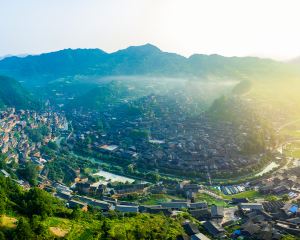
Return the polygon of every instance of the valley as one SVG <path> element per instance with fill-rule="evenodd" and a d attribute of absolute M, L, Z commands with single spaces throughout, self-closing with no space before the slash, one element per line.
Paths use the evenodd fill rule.
<path fill-rule="evenodd" d="M 290 213 L 289 208 L 297 205 L 300 192 L 299 157 L 299 100 L 297 90 L 299 86 L 297 68 L 288 64 L 265 59 L 245 58 L 241 59 L 199 55 L 186 58 L 161 51 L 153 46 L 146 45 L 131 48 L 108 54 L 98 50 L 65 50 L 58 52 L 22 58 L 13 57 L 0 61 L 0 73 L 11 77 L 0 77 L 7 90 L 0 91 L 1 116 L 0 121 L 1 179 L 10 179 L 25 192 L 36 191 L 49 192 L 64 212 L 42 221 L 52 234 L 58 237 L 73 236 L 77 230 L 84 239 L 86 233 L 72 221 L 77 210 L 88 211 L 82 218 L 86 228 L 93 232 L 99 213 L 104 233 L 106 221 L 110 221 L 110 237 L 119 236 L 113 229 L 118 228 L 125 213 L 129 225 L 144 218 L 150 225 L 152 216 L 163 222 L 173 219 L 170 228 L 171 240 L 184 232 L 184 225 L 177 222 L 191 221 L 213 238 L 231 238 L 235 228 L 247 231 L 247 225 L 253 225 L 246 214 L 257 208 L 265 211 L 255 213 L 282 235 L 297 231 L 290 224 L 291 219 L 298 217 L 297 213 Z M 10 70 L 15 66 L 32 66 L 22 72 L 18 69 Z M 277 221 L 282 221 L 289 226 L 284 229 Z M 51 68 L 58 62 L 65 63 L 56 68 Z M 226 68 L 221 69 L 221 62 L 226 63 Z M 264 214 L 273 214 L 272 220 Z M 211 228 L 219 229 L 217 235 Z M 143 64 L 136 59 L 144 59 Z M 289 78 L 283 76 L 289 72 Z M 91 221 L 86 220 L 92 214 Z M 109 220 L 115 214 L 115 220 Z M 264 226 L 256 223 L 260 229 Z M 259 236 L 259 230 L 253 236 Z M 272 204 L 278 206 L 271 209 Z"/>

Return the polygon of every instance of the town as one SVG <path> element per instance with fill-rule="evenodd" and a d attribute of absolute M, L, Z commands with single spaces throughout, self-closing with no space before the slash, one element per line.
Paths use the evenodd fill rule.
<path fill-rule="evenodd" d="M 182 92 L 175 97 L 151 95 L 135 101 L 115 106 L 108 105 L 101 112 L 75 109 L 72 113 L 74 131 L 69 139 L 74 142 L 74 148 L 91 156 L 91 150 L 95 156 L 100 153 L 125 159 L 129 159 L 128 163 L 137 168 L 158 169 L 162 172 L 183 176 L 197 177 L 207 180 L 208 175 L 218 178 L 230 178 L 237 174 L 242 175 L 256 172 L 272 160 L 280 157 L 276 149 L 277 143 L 273 132 L 261 124 L 258 118 L 241 118 L 237 124 L 232 121 L 217 121 L 205 111 L 194 116 L 188 112 L 192 107 L 188 104 L 189 98 L 185 99 Z M 229 104 L 233 115 L 250 115 L 251 111 L 246 111 L 250 107 L 240 99 L 230 99 Z"/>
<path fill-rule="evenodd" d="M 230 237 L 235 238 L 242 236 L 269 239 L 280 239 L 285 233 L 299 235 L 299 225 L 300 213 L 298 200 L 300 192 L 300 180 L 297 174 L 299 170 L 297 159 L 289 158 L 285 161 L 286 157 L 279 151 L 272 156 L 285 163 L 274 169 L 246 182 L 231 184 L 218 184 L 210 179 L 208 184 L 196 183 L 193 179 L 189 180 L 179 179 L 175 177 L 166 177 L 162 174 L 158 179 L 136 177 L 133 170 L 130 178 L 105 171 L 103 166 L 110 166 L 105 162 L 99 161 L 90 172 L 86 173 L 87 168 L 81 169 L 68 168 L 72 173 L 73 178 L 68 184 L 63 180 L 52 179 L 48 166 L 56 161 L 53 153 L 64 147 L 75 150 L 77 144 L 87 143 L 87 149 L 98 152 L 108 159 L 129 159 L 127 163 L 134 166 L 140 158 L 145 159 L 157 159 L 156 165 L 160 164 L 159 155 L 151 155 L 147 157 L 152 152 L 161 152 L 168 155 L 168 148 L 174 150 L 180 144 L 181 152 L 177 150 L 174 155 L 197 151 L 211 158 L 210 165 L 223 150 L 211 148 L 219 145 L 223 142 L 233 138 L 230 133 L 234 134 L 234 130 L 225 125 L 212 126 L 202 118 L 194 121 L 189 120 L 189 127 L 184 126 L 186 120 L 176 116 L 177 127 L 171 131 L 168 127 L 173 117 L 168 117 L 166 121 L 153 121 L 151 126 L 151 136 L 146 137 L 142 134 L 137 134 L 138 141 L 128 144 L 128 149 L 124 150 L 124 139 L 135 138 L 127 134 L 142 125 L 144 129 L 150 129 L 146 124 L 151 120 L 140 119 L 133 122 L 126 120 L 116 123 L 117 118 L 110 113 L 104 113 L 101 120 L 102 124 L 110 123 L 115 132 L 101 130 L 93 131 L 97 126 L 91 121 L 100 117 L 98 112 L 83 113 L 75 112 L 72 121 L 68 121 L 64 112 L 47 111 L 41 112 L 10 109 L 1 112 L 1 149 L 5 164 L 1 170 L 2 175 L 12 178 L 25 189 L 29 189 L 32 185 L 28 175 L 23 175 L 21 170 L 29 163 L 33 165 L 37 171 L 37 186 L 49 192 L 66 203 L 69 208 L 79 208 L 85 211 L 89 208 L 100 209 L 104 214 L 113 211 L 124 213 L 147 213 L 154 214 L 161 213 L 170 217 L 175 216 L 181 212 L 187 212 L 192 217 L 203 224 L 205 230 L 213 239 Z M 203 170 L 217 170 L 231 166 L 227 161 L 225 166 L 215 161 L 210 168 L 202 168 L 191 161 L 186 165 L 177 165 L 178 168 L 190 170 L 198 167 Z M 191 239 L 204 239 L 197 227 L 190 221 L 182 223 L 184 228 Z M 226 154 L 232 158 L 234 150 L 228 144 Z M 73 152 L 69 159 L 81 158 Z M 243 159 L 242 164 L 246 164 L 256 158 L 252 158 L 247 160 Z M 215 144 L 209 139 L 220 139 Z M 204 148 L 211 151 L 204 153 Z M 155 125 L 159 122 L 165 126 Z M 161 128 L 165 131 L 154 131 Z M 195 129 L 198 135 L 192 134 Z M 165 116 L 173 116 L 170 112 Z M 258 159 L 264 155 L 256 155 Z M 178 137 L 172 136 L 173 131 Z M 233 167 L 235 162 L 230 162 Z M 174 159 L 169 163 L 174 163 Z"/>
<path fill-rule="evenodd" d="M 42 168 L 47 161 L 41 154 L 40 150 L 41 146 L 45 145 L 54 139 L 59 133 L 67 130 L 68 124 L 65 116 L 56 112 L 47 111 L 40 113 L 35 111 L 21 110 L 16 111 L 14 108 L 10 108 L 5 111 L 0 111 L 0 132 L 1 136 L 0 141 L 0 149 L 2 153 L 7 155 L 8 163 L 12 162 L 21 164 L 26 162 L 29 160 L 37 164 Z"/>

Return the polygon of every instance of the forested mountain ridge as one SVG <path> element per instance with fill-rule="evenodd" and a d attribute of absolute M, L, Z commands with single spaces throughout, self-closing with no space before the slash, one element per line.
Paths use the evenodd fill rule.
<path fill-rule="evenodd" d="M 99 49 L 69 49 L 38 55 L 33 55 L 25 57 L 9 57 L 0 61 L 0 74 L 11 76 L 23 80 L 28 83 L 46 83 L 59 78 L 79 76 L 122 76 L 143 75 L 173 77 L 185 77 L 193 79 L 204 78 L 215 76 L 222 78 L 234 78 L 236 79 L 265 77 L 269 76 L 278 78 L 284 74 L 294 75 L 298 74 L 296 67 L 292 64 L 280 62 L 268 59 L 262 59 L 254 57 L 225 57 L 218 55 L 211 55 L 195 54 L 187 58 L 174 53 L 163 52 L 158 48 L 150 44 L 130 47 L 126 49 L 111 53 L 107 53 Z"/>

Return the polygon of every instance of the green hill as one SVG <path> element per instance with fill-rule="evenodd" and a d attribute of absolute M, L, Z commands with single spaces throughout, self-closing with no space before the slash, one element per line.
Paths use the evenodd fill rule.
<path fill-rule="evenodd" d="M 3 106 L 21 108 L 25 109 L 30 108 L 34 108 L 38 107 L 38 106 L 37 102 L 33 99 L 33 97 L 26 89 L 22 87 L 20 83 L 13 79 L 8 77 L 2 76 L 0 76 L 0 107 L 5 107 Z"/>
<path fill-rule="evenodd" d="M 154 215 L 146 214 L 119 214 L 115 212 L 108 213 L 105 215 L 98 210 L 90 208 L 88 212 L 84 212 L 77 208 L 72 210 L 65 207 L 65 202 L 57 199 L 45 191 L 38 188 L 33 188 L 28 191 L 23 190 L 14 182 L 8 178 L 0 177 L 0 239 L 24 239 L 28 240 L 41 239 L 45 239 L 49 240 L 61 238 L 73 240 L 74 239 L 139 239 L 177 239 L 177 237 L 184 234 L 183 228 L 181 226 L 181 222 L 183 218 L 172 219 L 161 214 Z"/>
<path fill-rule="evenodd" d="M 102 108 L 106 108 L 110 105 L 120 103 L 122 102 L 122 98 L 129 96 L 129 92 L 127 87 L 119 82 L 117 81 L 113 81 L 113 82 L 94 87 L 86 93 L 80 96 L 74 100 L 67 104 L 66 109 L 80 108 L 81 107 L 85 109 L 92 109 L 96 110 Z"/>

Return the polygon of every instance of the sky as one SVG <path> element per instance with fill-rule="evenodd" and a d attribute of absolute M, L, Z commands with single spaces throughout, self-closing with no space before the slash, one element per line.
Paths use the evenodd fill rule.
<path fill-rule="evenodd" d="M 0 0 L 0 56 L 11 54 L 35 54 L 69 48 L 99 48 L 109 53 L 129 46 L 150 43 L 155 45 L 164 51 L 175 52 L 188 57 L 194 53 L 211 54 L 218 54 L 226 56 L 255 56 L 286 60 L 300 56 L 300 0 L 294 0 L 25 0 Z"/>

